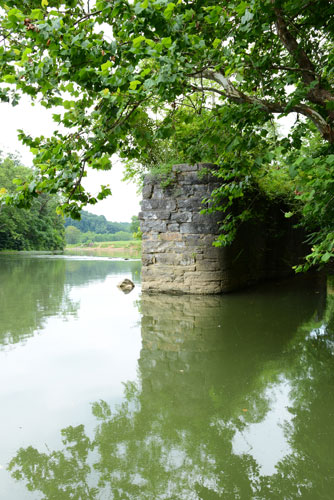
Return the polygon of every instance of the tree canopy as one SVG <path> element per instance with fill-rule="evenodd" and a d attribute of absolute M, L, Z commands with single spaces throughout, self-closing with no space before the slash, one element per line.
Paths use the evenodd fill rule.
<path fill-rule="evenodd" d="M 55 212 L 59 201 L 55 195 L 44 194 L 40 195 L 38 199 L 34 199 L 29 210 L 22 210 L 16 207 L 4 205 L 0 207 L 0 250 L 6 249 L 19 250 L 52 250 L 61 249 L 65 246 L 64 231 L 64 223 L 62 217 Z M 26 167 L 20 166 L 19 161 L 12 157 L 3 158 L 0 154 L 0 190 L 5 194 L 13 192 L 16 184 L 20 178 L 26 181 L 30 174 L 30 169 Z"/>
<path fill-rule="evenodd" d="M 76 218 L 84 205 L 97 203 L 111 192 L 106 185 L 96 197 L 84 191 L 81 182 L 89 167 L 104 170 L 111 168 L 110 158 L 115 153 L 128 160 L 150 165 L 158 142 L 173 136 L 175 129 L 175 116 L 180 109 L 191 109 L 196 116 L 207 108 L 206 130 L 215 129 L 216 144 L 225 146 L 217 156 L 222 186 L 217 198 L 225 198 L 229 203 L 241 197 L 254 183 L 254 175 L 262 177 L 274 162 L 293 179 L 295 201 L 314 246 L 307 263 L 326 262 L 334 256 L 333 197 L 334 88 L 333 73 L 334 4 L 325 0 L 304 1 L 284 0 L 133 0 L 97 0 L 90 10 L 90 2 L 67 0 L 8 0 L 1 13 L 0 35 L 3 41 L 0 51 L 1 99 L 17 104 L 21 94 L 27 94 L 48 108 L 57 107 L 53 117 L 59 128 L 51 138 L 33 138 L 20 131 L 20 138 L 35 154 L 35 179 L 18 187 L 14 202 L 25 207 L 40 192 L 60 192 L 64 197 L 63 212 Z M 269 131 L 274 116 L 286 116 L 293 113 L 296 120 L 288 136 L 281 138 Z M 241 221 L 248 213 L 244 206 L 239 214 Z M 197 135 L 196 142 L 203 145 L 203 136 Z"/>

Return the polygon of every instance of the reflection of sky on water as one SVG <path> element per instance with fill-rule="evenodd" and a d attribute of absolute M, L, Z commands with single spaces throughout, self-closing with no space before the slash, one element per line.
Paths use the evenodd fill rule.
<path fill-rule="evenodd" d="M 240 455 L 245 454 L 250 454 L 260 466 L 260 473 L 263 475 L 270 475 L 276 473 L 276 465 L 286 456 L 292 451 L 284 431 L 284 426 L 292 421 L 293 417 L 288 409 L 292 402 L 289 395 L 291 389 L 287 381 L 283 381 L 266 390 L 265 397 L 271 401 L 269 411 L 261 422 L 248 424 L 245 429 L 241 432 L 237 430 L 232 442 L 233 453 Z"/>

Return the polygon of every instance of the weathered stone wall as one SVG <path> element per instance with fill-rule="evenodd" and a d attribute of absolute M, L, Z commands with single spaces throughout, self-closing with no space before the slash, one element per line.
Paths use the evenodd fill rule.
<path fill-rule="evenodd" d="M 148 175 L 144 181 L 142 210 L 139 216 L 143 233 L 142 252 L 142 287 L 143 291 L 156 292 L 213 294 L 231 291 L 270 278 L 291 274 L 291 265 L 296 263 L 296 257 L 305 253 L 300 233 L 292 229 L 292 225 L 277 207 L 268 212 L 267 220 L 260 222 L 249 222 L 240 228 L 237 239 L 232 246 L 225 248 L 216 248 L 211 245 L 219 233 L 219 213 L 209 214 L 199 214 L 204 207 L 202 200 L 209 197 L 213 189 L 219 186 L 217 178 L 209 174 L 201 175 L 201 171 L 207 167 L 212 169 L 215 165 L 205 164 L 189 165 L 183 164 L 173 166 L 172 181 L 169 187 L 163 189 L 159 180 Z"/>

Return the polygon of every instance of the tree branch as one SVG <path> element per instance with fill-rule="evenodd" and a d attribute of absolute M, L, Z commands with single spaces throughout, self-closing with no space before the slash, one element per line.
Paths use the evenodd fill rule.
<path fill-rule="evenodd" d="M 302 77 L 305 84 L 309 85 L 316 79 L 316 75 L 315 68 L 313 64 L 304 50 L 300 46 L 295 38 L 290 32 L 284 19 L 282 10 L 278 8 L 273 8 L 276 15 L 276 21 L 275 23 L 278 35 L 281 41 L 286 49 L 291 54 L 298 64 L 299 68 L 304 70 L 304 73 Z M 276 0 L 272 0 L 273 4 Z"/>
<path fill-rule="evenodd" d="M 78 178 L 75 184 L 72 189 L 67 198 L 67 202 L 69 202 L 77 189 L 81 183 L 85 170 L 85 160 L 82 160 Z"/>
<path fill-rule="evenodd" d="M 87 19 L 95 15 L 99 14 L 103 12 L 102 10 L 98 10 L 98 11 L 91 12 L 86 14 L 73 23 L 73 27 L 74 26 Z"/>
<path fill-rule="evenodd" d="M 288 103 L 284 102 L 271 102 L 265 99 L 260 99 L 255 96 L 250 96 L 245 94 L 236 88 L 231 81 L 222 74 L 217 72 L 204 71 L 203 77 L 209 80 L 214 81 L 224 89 L 222 90 L 210 87 L 192 86 L 193 89 L 197 91 L 206 91 L 215 92 L 233 102 L 240 103 L 247 103 L 260 106 L 261 108 L 270 113 L 285 113 Z M 301 103 L 291 107 L 289 111 L 299 113 L 312 120 L 324 138 L 330 142 L 334 142 L 333 130 L 324 118 L 315 110 L 309 106 Z"/>
<path fill-rule="evenodd" d="M 320 85 L 321 77 L 316 74 L 315 66 L 305 51 L 300 45 L 289 30 L 285 21 L 282 9 L 274 7 L 274 11 L 276 16 L 276 27 L 279 38 L 286 49 L 295 60 L 300 68 L 302 80 L 306 86 L 309 86 L 315 82 L 317 82 L 315 86 L 308 92 L 307 96 L 310 101 L 315 104 L 319 104 L 323 106 L 331 120 L 334 120 L 334 113 L 326 110 L 326 101 L 334 101 L 334 94 Z M 271 0 L 273 5 L 275 4 L 275 0 Z"/>

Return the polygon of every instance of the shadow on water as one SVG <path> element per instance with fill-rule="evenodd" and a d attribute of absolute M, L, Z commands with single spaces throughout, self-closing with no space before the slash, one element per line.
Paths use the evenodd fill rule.
<path fill-rule="evenodd" d="M 97 425 L 93 437 L 88 436 L 83 425 L 62 429 L 63 449 L 44 453 L 32 447 L 21 448 L 11 461 L 9 468 L 16 479 L 24 481 L 29 491 L 40 491 L 46 500 L 90 499 L 154 500 L 279 499 L 331 499 L 334 483 L 333 431 L 334 395 L 332 388 L 334 383 L 333 357 L 334 349 L 334 296 L 330 294 L 326 300 L 323 284 L 313 277 L 286 283 L 264 286 L 252 291 L 221 297 L 146 295 L 140 299 L 142 347 L 139 363 L 139 383 L 126 383 L 123 403 L 112 412 L 106 401 L 97 401 L 91 406 Z M 271 472 L 262 472 L 268 448 L 277 458 Z M 286 408 L 275 414 L 274 408 L 282 388 L 286 391 Z M 267 422 L 272 433 L 260 441 Z M 236 444 L 241 435 L 247 444 L 246 450 Z M 256 454 L 256 439 L 260 444 L 260 454 Z M 256 437 L 255 429 L 260 431 L 260 437 Z"/>

